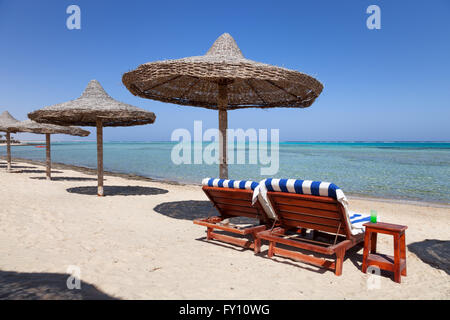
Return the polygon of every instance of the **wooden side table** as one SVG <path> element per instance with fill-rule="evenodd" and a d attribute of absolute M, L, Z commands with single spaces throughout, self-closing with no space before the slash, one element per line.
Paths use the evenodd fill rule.
<path fill-rule="evenodd" d="M 374 265 L 383 270 L 394 272 L 394 281 L 401 284 L 401 275 L 407 276 L 406 261 L 405 231 L 407 226 L 385 223 L 382 222 L 374 223 L 369 222 L 364 224 L 365 228 L 365 234 L 363 258 L 362 272 L 366 274 L 368 265 Z M 392 256 L 376 253 L 377 235 L 379 233 L 388 234 L 394 236 L 394 256 Z"/>

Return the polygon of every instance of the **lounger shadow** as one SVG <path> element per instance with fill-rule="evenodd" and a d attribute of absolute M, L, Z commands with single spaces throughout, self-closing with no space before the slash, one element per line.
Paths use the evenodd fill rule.
<path fill-rule="evenodd" d="M 104 192 L 105 196 L 126 196 L 149 195 L 156 195 L 168 193 L 168 190 L 159 188 L 138 186 L 104 186 Z M 70 193 L 75 193 L 85 195 L 97 195 L 97 186 L 82 186 L 80 187 L 73 187 L 65 190 Z"/>

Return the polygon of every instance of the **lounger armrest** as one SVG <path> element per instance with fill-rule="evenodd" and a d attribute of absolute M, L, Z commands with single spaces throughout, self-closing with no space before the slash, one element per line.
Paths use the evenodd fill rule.
<path fill-rule="evenodd" d="M 337 251 L 339 249 L 343 247 L 343 248 L 347 249 L 353 246 L 353 242 L 350 240 L 345 240 L 341 242 L 340 242 L 337 244 L 330 247 L 328 248 L 333 251 Z"/>

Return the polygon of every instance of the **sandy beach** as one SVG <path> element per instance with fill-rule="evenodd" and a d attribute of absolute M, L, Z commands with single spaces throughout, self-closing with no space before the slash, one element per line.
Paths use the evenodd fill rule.
<path fill-rule="evenodd" d="M 402 277 L 402 284 L 394 283 L 390 273 L 383 273 L 376 288 L 369 289 L 368 275 L 361 273 L 362 249 L 357 248 L 347 253 L 342 276 L 338 277 L 332 272 L 280 257 L 267 258 L 267 245 L 263 246 L 261 255 L 256 257 L 252 251 L 217 242 L 206 242 L 204 228 L 193 224 L 192 219 L 205 216 L 213 209 L 199 186 L 174 184 L 142 179 L 138 180 L 105 174 L 105 197 L 96 197 L 96 176 L 68 169 L 53 168 L 53 181 L 45 180 L 45 167 L 36 164 L 15 161 L 13 165 L 14 173 L 7 173 L 3 159 L 0 163 L 0 299 L 41 298 L 88 299 L 92 298 L 145 299 L 450 299 L 449 217 L 450 207 L 363 199 L 349 197 L 351 210 L 366 212 L 377 209 L 382 221 L 408 225 L 406 234 L 408 277 Z M 81 272 L 81 290 L 69 290 L 66 286 L 68 266 L 77 266 Z M 378 250 L 392 255 L 393 247 L 391 237 L 379 236 Z"/>

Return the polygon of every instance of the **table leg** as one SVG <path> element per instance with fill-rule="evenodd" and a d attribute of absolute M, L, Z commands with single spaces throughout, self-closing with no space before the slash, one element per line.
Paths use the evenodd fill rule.
<path fill-rule="evenodd" d="M 372 233 L 371 236 L 371 244 L 370 253 L 374 253 L 374 254 L 376 253 L 377 243 L 377 233 Z"/>
<path fill-rule="evenodd" d="M 370 244 L 371 232 L 366 230 L 364 244 L 363 259 L 362 268 L 362 272 L 365 273 L 366 273 L 367 269 L 367 261 L 368 255 L 370 248 Z"/>
<path fill-rule="evenodd" d="M 402 276 L 407 276 L 406 259 L 406 254 L 405 233 L 403 233 L 400 237 L 400 256 L 402 260 L 403 258 L 405 262 L 405 266 L 403 270 L 402 271 Z"/>
<path fill-rule="evenodd" d="M 401 272 L 400 255 L 401 257 L 400 250 L 400 235 L 396 234 L 394 236 L 394 281 L 398 283 L 401 283 Z"/>

